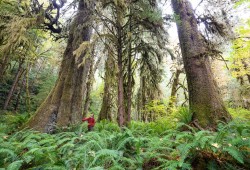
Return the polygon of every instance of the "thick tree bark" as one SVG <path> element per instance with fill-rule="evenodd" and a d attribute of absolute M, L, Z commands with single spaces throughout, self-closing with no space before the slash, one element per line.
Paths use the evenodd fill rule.
<path fill-rule="evenodd" d="M 24 72 L 25 71 L 22 67 L 23 62 L 19 63 L 19 66 L 17 72 L 15 76 L 14 81 L 11 87 L 11 89 L 10 89 L 7 97 L 4 104 L 3 110 L 6 110 L 9 104 L 9 102 L 10 102 L 14 92 L 21 77 Z"/>
<path fill-rule="evenodd" d="M 190 108 L 193 114 L 193 121 L 196 121 L 202 128 L 207 129 L 215 130 L 217 126 L 218 120 L 226 122 L 230 121 L 231 117 L 227 111 L 219 94 L 217 85 L 213 77 L 209 60 L 208 52 L 205 45 L 204 40 L 198 30 L 197 22 L 192 9 L 190 2 L 187 0 L 172 0 L 172 6 L 175 13 L 178 17 L 177 24 L 178 34 L 186 73 L 189 93 L 189 98 Z"/>
<path fill-rule="evenodd" d="M 112 90 L 113 92 L 112 88 L 115 77 L 115 73 L 113 69 L 115 68 L 115 63 L 111 55 L 109 55 L 105 63 L 105 78 L 104 91 L 102 105 L 98 118 L 98 121 L 104 120 L 108 120 L 112 121 L 112 115 L 111 117 L 112 107 Z"/>
<path fill-rule="evenodd" d="M 38 130 L 42 132 L 50 132 L 54 131 L 55 126 L 62 127 L 81 122 L 82 114 L 82 103 L 84 91 L 84 85 L 86 81 L 87 76 L 86 72 L 88 72 L 90 64 L 90 60 L 87 58 L 83 64 L 79 65 L 83 60 L 86 54 L 86 51 L 79 57 L 74 56 L 73 53 L 79 46 L 83 41 L 89 41 L 92 33 L 92 28 L 88 25 L 91 24 L 91 11 L 90 11 L 92 3 L 85 2 L 85 0 L 80 0 L 77 14 L 70 28 L 69 37 L 66 50 L 65 50 L 57 82 L 45 101 L 43 103 L 38 109 L 36 113 L 30 120 L 28 123 L 28 127 Z"/>

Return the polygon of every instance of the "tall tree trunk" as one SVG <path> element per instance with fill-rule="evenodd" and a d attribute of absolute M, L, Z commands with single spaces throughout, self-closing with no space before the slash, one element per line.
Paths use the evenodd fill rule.
<path fill-rule="evenodd" d="M 129 122 L 130 124 L 131 117 L 131 113 L 132 97 L 132 77 L 133 79 L 132 70 L 132 38 L 130 35 L 129 40 L 128 54 L 128 58 L 127 75 L 128 75 L 127 88 L 124 90 L 127 90 L 126 99 L 126 105 L 125 114 L 126 112 L 125 119 L 125 123 L 127 126 Z M 132 32 L 132 21 L 131 12 L 130 10 L 129 24 L 129 32 Z"/>
<path fill-rule="evenodd" d="M 112 120 L 111 114 L 112 110 L 112 90 L 113 87 L 112 87 L 114 83 L 113 84 L 115 77 L 115 71 L 113 70 L 115 67 L 115 63 L 111 55 L 109 54 L 105 63 L 105 77 L 104 81 L 105 81 L 104 87 L 104 91 L 102 105 L 98 118 L 98 121 L 105 120 Z"/>
<path fill-rule="evenodd" d="M 93 78 L 94 73 L 93 72 L 94 59 L 91 59 L 90 63 L 90 67 L 89 71 L 88 78 L 86 85 L 86 92 L 84 105 L 83 110 L 83 117 L 86 117 L 88 112 L 90 101 L 90 96 L 92 84 Z"/>
<path fill-rule="evenodd" d="M 130 52 L 128 58 L 128 83 L 127 88 L 126 101 L 127 99 L 126 104 L 126 112 L 125 119 L 125 123 L 127 126 L 129 122 L 130 124 L 131 116 L 131 112 L 132 96 L 132 75 L 133 77 L 132 72 L 132 63 L 131 58 L 132 60 L 131 49 L 131 43 L 129 48 L 130 50 Z"/>
<path fill-rule="evenodd" d="M 122 26 L 120 22 L 121 21 L 117 21 L 117 39 L 118 37 L 117 46 L 117 51 L 118 69 L 118 118 L 117 116 L 119 126 L 121 127 L 125 125 L 125 120 L 124 115 L 125 111 L 124 106 L 124 95 L 123 78 L 123 49 L 122 32 Z M 122 17 L 121 11 L 117 11 L 117 18 L 119 19 L 123 18 Z"/>
<path fill-rule="evenodd" d="M 17 72 L 15 76 L 14 81 L 11 87 L 11 89 L 10 89 L 7 97 L 4 104 L 3 110 L 6 110 L 9 104 L 9 102 L 10 102 L 14 92 L 21 77 L 24 72 L 25 71 L 22 67 L 23 62 L 20 62 L 19 65 Z"/>
<path fill-rule="evenodd" d="M 145 108 L 147 100 L 146 97 L 146 87 L 145 83 L 146 85 L 146 80 L 145 76 L 141 75 L 140 81 L 141 97 L 141 110 L 140 108 L 141 112 L 141 120 L 144 122 L 146 122 L 147 118 L 145 110 L 147 108 Z"/>
<path fill-rule="evenodd" d="M 189 94 L 189 100 L 191 112 L 193 113 L 193 120 L 199 124 L 199 126 L 205 129 L 215 130 L 217 126 L 218 120 L 226 122 L 230 121 L 231 117 L 227 111 L 219 94 L 217 85 L 213 77 L 209 60 L 209 53 L 206 48 L 204 40 L 198 30 L 197 22 L 192 9 L 190 2 L 187 0 L 172 0 L 172 6 L 175 13 L 180 21 L 176 21 L 181 49 L 184 62 L 185 71 L 186 71 Z"/>
<path fill-rule="evenodd" d="M 58 79 L 53 89 L 50 93 L 47 98 L 43 103 L 38 109 L 35 114 L 28 123 L 29 127 L 42 132 L 53 132 L 55 126 L 63 127 L 72 124 L 78 123 L 81 121 L 82 113 L 82 105 L 83 95 L 87 74 L 83 74 L 89 69 L 90 61 L 86 59 L 83 64 L 79 65 L 83 60 L 86 55 L 86 51 L 83 52 L 81 56 L 77 58 L 73 53 L 80 45 L 83 41 L 89 41 L 92 33 L 92 30 L 90 26 L 91 22 L 91 12 L 89 9 L 93 8 L 93 3 L 86 2 L 85 0 L 80 0 L 77 14 L 70 28 L 69 37 L 66 49 L 64 53 L 60 71 L 59 74 Z"/>

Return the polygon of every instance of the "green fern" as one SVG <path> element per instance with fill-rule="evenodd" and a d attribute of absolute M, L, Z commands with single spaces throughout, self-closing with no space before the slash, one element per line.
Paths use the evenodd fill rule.
<path fill-rule="evenodd" d="M 1 148 L 0 151 L 0 156 L 2 159 L 3 160 L 8 161 L 6 162 L 10 161 L 14 161 L 17 157 L 17 156 L 13 150 L 5 148 Z"/>
<path fill-rule="evenodd" d="M 23 162 L 23 160 L 17 160 L 19 161 L 15 161 L 10 164 L 9 165 L 7 168 L 7 170 L 17 170 L 22 166 Z"/>
<path fill-rule="evenodd" d="M 242 154 L 237 148 L 231 147 L 226 147 L 228 148 L 224 148 L 223 151 L 228 153 L 229 154 L 235 159 L 242 164 L 244 164 L 244 159 Z"/>

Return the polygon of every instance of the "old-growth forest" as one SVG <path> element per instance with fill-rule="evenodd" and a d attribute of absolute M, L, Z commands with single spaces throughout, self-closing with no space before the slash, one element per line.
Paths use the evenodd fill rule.
<path fill-rule="evenodd" d="M 0 0 L 0 170 L 152 170 L 250 170 L 250 0 L 245 0 Z"/>

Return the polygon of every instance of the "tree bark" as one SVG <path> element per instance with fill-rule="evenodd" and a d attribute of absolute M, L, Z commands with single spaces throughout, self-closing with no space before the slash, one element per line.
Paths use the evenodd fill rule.
<path fill-rule="evenodd" d="M 90 96 L 92 84 L 94 74 L 93 71 L 94 59 L 91 59 L 90 63 L 90 67 L 88 76 L 88 80 L 86 84 L 86 93 L 84 105 L 83 110 L 83 117 L 86 117 L 88 112 L 90 101 Z"/>
<path fill-rule="evenodd" d="M 130 123 L 131 119 L 131 113 L 132 97 L 132 80 L 133 76 L 132 71 L 132 37 L 129 38 L 128 56 L 128 60 L 127 73 L 128 77 L 127 86 L 126 103 L 126 107 L 125 112 L 126 110 L 125 120 L 125 124 L 128 125 Z M 130 8 L 130 12 L 129 23 L 129 32 L 132 32 L 132 23 L 131 10 Z M 126 91 L 126 88 L 125 89 Z"/>
<path fill-rule="evenodd" d="M 118 118 L 117 116 L 119 126 L 121 127 L 125 125 L 125 120 L 124 115 L 125 111 L 124 106 L 124 95 L 123 78 L 123 51 L 122 30 L 122 26 L 120 22 L 121 21 L 117 21 L 117 52 L 118 70 Z M 117 18 L 121 18 L 121 12 L 119 11 L 117 11 Z"/>
<path fill-rule="evenodd" d="M 178 20 L 176 21 L 178 32 L 179 39 L 181 48 L 184 65 L 187 77 L 188 88 L 189 94 L 189 99 L 190 109 L 193 114 L 193 120 L 198 122 L 199 126 L 205 129 L 216 130 L 217 124 L 219 120 L 226 122 L 230 121 L 231 117 L 227 111 L 219 94 L 217 85 L 213 77 L 209 60 L 208 52 L 204 40 L 198 30 L 197 22 L 192 9 L 190 2 L 187 0 L 172 0 L 172 6 L 175 13 L 178 17 Z"/>
<path fill-rule="evenodd" d="M 90 26 L 91 22 L 91 10 L 93 3 L 86 2 L 85 0 L 80 0 L 77 14 L 70 28 L 69 37 L 66 49 L 64 53 L 60 71 L 59 74 L 58 79 L 53 89 L 50 93 L 47 98 L 43 103 L 38 109 L 35 114 L 28 123 L 28 127 L 32 128 L 39 131 L 49 133 L 54 131 L 55 126 L 62 127 L 81 122 L 82 114 L 82 103 L 84 91 L 84 85 L 86 81 L 87 76 L 86 72 L 89 70 L 90 60 L 86 59 L 84 63 L 82 63 L 84 57 L 86 57 L 86 51 L 83 52 L 80 57 L 73 56 L 73 52 L 80 46 L 80 44 L 85 41 L 89 41 L 92 33 L 92 30 Z"/>
<path fill-rule="evenodd" d="M 24 72 L 25 71 L 22 67 L 23 62 L 20 62 L 19 65 L 17 72 L 15 76 L 14 81 L 11 87 L 11 89 L 10 89 L 7 97 L 4 104 L 3 110 L 7 110 L 7 108 L 9 104 L 9 102 L 10 102 L 14 92 L 19 81 L 21 77 Z"/>

